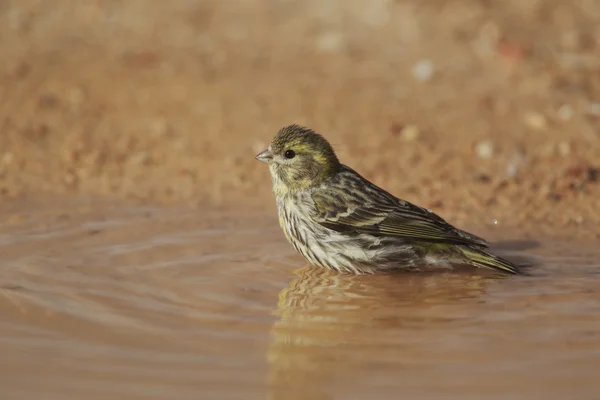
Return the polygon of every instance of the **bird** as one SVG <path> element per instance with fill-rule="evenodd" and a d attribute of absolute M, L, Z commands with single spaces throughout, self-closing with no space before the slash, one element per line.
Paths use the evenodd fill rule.
<path fill-rule="evenodd" d="M 373 183 L 348 166 L 341 163 L 330 143 L 320 134 L 305 126 L 294 124 L 280 128 L 266 149 L 254 157 L 268 165 L 278 212 L 279 223 L 288 242 L 313 266 L 329 268 L 343 274 L 370 274 L 403 271 L 413 272 L 443 270 L 455 270 L 457 266 L 470 266 L 507 274 L 520 274 L 518 266 L 489 252 L 489 242 L 478 236 L 455 227 L 432 211 L 399 198 Z"/>

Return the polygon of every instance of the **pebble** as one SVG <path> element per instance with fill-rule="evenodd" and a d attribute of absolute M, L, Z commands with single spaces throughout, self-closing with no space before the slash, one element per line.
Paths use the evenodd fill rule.
<path fill-rule="evenodd" d="M 489 159 L 493 157 L 494 153 L 494 146 L 493 142 L 489 140 L 485 140 L 480 142 L 476 144 L 475 151 L 478 157 L 484 159 Z"/>
<path fill-rule="evenodd" d="M 472 44 L 476 52 L 482 57 L 488 58 L 494 55 L 501 35 L 501 33 L 499 28 L 493 21 L 489 21 L 484 24 L 479 33 L 479 34 Z"/>
<path fill-rule="evenodd" d="M 3 154 L 2 159 L 2 163 L 6 165 L 8 165 L 12 163 L 14 159 L 14 155 L 12 153 L 8 152 L 7 152 Z"/>
<path fill-rule="evenodd" d="M 130 164 L 137 165 L 142 165 L 146 163 L 149 159 L 149 157 L 147 153 L 143 151 L 141 151 L 130 155 L 129 159 L 128 160 Z"/>
<path fill-rule="evenodd" d="M 519 170 L 520 164 L 517 159 L 513 158 L 509 162 L 507 166 L 507 172 L 506 170 L 507 175 L 509 178 L 513 178 L 517 175 Z"/>
<path fill-rule="evenodd" d="M 580 48 L 582 43 L 581 35 L 576 31 L 572 30 L 563 33 L 560 38 L 561 45 L 566 49 L 574 51 Z"/>
<path fill-rule="evenodd" d="M 547 121 L 545 116 L 539 113 L 535 112 L 529 112 L 524 115 L 524 121 L 527 126 L 532 129 L 539 130 L 545 129 L 547 126 Z"/>
<path fill-rule="evenodd" d="M 588 107 L 588 113 L 594 116 L 600 117 L 600 102 L 594 102 L 596 103 L 591 103 Z"/>
<path fill-rule="evenodd" d="M 574 114 L 574 110 L 572 106 L 568 104 L 564 104 L 558 109 L 557 113 L 560 120 L 564 121 L 568 121 L 572 118 Z"/>
<path fill-rule="evenodd" d="M 156 118 L 148 122 L 148 128 L 147 128 L 150 135 L 154 137 L 161 137 L 165 135 L 168 131 L 168 124 L 166 119 L 162 118 Z"/>
<path fill-rule="evenodd" d="M 316 46 L 318 50 L 324 52 L 333 53 L 341 51 L 343 47 L 344 43 L 344 39 L 342 33 L 335 31 L 330 31 L 322 34 L 318 37 L 316 42 Z"/>
<path fill-rule="evenodd" d="M 73 187 L 77 184 L 77 177 L 75 173 L 69 170 L 63 178 L 64 183 L 68 186 Z"/>
<path fill-rule="evenodd" d="M 390 11 L 390 1 L 383 0 L 385 1 L 374 1 L 370 3 L 368 7 L 364 7 L 364 9 L 361 15 L 364 22 L 372 27 L 377 28 L 381 27 L 389 23 L 391 18 Z"/>
<path fill-rule="evenodd" d="M 82 104 L 85 99 L 85 94 L 84 90 L 80 87 L 76 86 L 69 89 L 67 93 L 67 97 L 69 102 L 74 106 L 78 106 Z"/>
<path fill-rule="evenodd" d="M 403 128 L 401 132 L 401 136 L 404 140 L 409 141 L 413 141 L 415 140 L 420 136 L 420 132 L 419 128 L 415 125 L 408 125 Z"/>
<path fill-rule="evenodd" d="M 522 61 L 525 56 L 525 50 L 523 46 L 519 43 L 507 42 L 501 42 L 498 46 L 498 52 L 499 56 L 508 61 L 514 63 L 518 63 Z"/>
<path fill-rule="evenodd" d="M 512 156 L 509 161 L 507 167 L 506 173 L 509 178 L 513 178 L 517 176 L 520 170 L 525 163 L 526 157 L 524 152 L 522 149 L 518 149 Z"/>
<path fill-rule="evenodd" d="M 434 73 L 435 68 L 433 62 L 427 59 L 423 59 L 418 61 L 413 67 L 412 72 L 413 76 L 417 81 L 421 82 L 425 82 L 431 79 Z"/>

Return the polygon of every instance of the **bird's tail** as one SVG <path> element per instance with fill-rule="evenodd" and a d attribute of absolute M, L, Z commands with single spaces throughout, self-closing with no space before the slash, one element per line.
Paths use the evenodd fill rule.
<path fill-rule="evenodd" d="M 491 269 L 512 274 L 519 274 L 520 272 L 514 264 L 506 260 L 482 250 L 465 247 L 461 247 L 460 251 L 465 258 L 466 263 L 478 267 Z"/>

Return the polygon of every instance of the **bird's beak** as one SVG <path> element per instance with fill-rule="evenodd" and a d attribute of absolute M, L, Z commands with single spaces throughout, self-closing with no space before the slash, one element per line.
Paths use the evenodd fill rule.
<path fill-rule="evenodd" d="M 273 159 L 273 154 L 268 150 L 264 150 L 255 157 L 258 160 L 262 162 L 267 163 Z"/>

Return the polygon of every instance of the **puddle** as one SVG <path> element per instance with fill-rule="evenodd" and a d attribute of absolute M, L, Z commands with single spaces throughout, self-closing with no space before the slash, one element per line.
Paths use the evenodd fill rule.
<path fill-rule="evenodd" d="M 55 206 L 29 213 L 25 208 L 3 213 L 0 228 L 0 382 L 4 399 L 56 399 L 75 398 L 98 399 L 363 399 L 375 394 L 380 399 L 410 398 L 445 399 L 532 399 L 594 398 L 600 388 L 597 377 L 600 364 L 600 251 L 591 246 L 543 241 L 537 246 L 520 246 L 518 242 L 497 245 L 503 252 L 530 257 L 537 263 L 528 276 L 500 279 L 467 273 L 422 275 L 344 276 L 307 266 L 284 240 L 273 213 L 241 215 L 174 208 L 110 206 L 85 206 Z"/>

